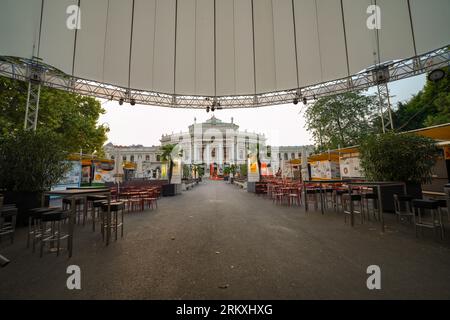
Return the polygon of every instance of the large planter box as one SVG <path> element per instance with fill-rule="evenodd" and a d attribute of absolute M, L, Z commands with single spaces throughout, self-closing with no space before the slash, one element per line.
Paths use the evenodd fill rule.
<path fill-rule="evenodd" d="M 394 199 L 393 198 L 394 194 L 404 194 L 404 190 L 402 186 L 381 186 L 381 196 L 383 208 L 383 211 L 387 213 L 395 213 L 394 203 Z M 407 194 L 411 195 L 415 198 L 420 199 L 422 198 L 422 190 L 420 184 L 407 184 Z M 377 193 L 377 189 L 375 187 L 374 192 Z"/>
<path fill-rule="evenodd" d="M 17 222 L 17 226 L 24 226 L 28 225 L 29 214 L 29 210 L 34 208 L 41 207 L 42 197 L 42 193 L 36 192 L 4 192 L 4 204 L 15 204 L 18 209 Z"/>
<path fill-rule="evenodd" d="M 181 194 L 182 186 L 181 184 L 164 184 L 166 185 L 162 185 L 162 196 L 165 197 L 170 196 L 174 196 L 180 194 Z"/>

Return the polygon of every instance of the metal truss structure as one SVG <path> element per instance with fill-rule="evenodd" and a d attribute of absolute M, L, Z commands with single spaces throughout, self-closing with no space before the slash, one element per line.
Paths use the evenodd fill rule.
<path fill-rule="evenodd" d="M 39 84 L 44 86 L 68 91 L 88 96 L 128 103 L 175 108 L 204 109 L 209 107 L 211 111 L 222 109 L 241 108 L 251 108 L 300 102 L 307 102 L 322 97 L 351 91 L 360 90 L 386 83 L 403 79 L 429 72 L 435 69 L 446 67 L 450 65 L 450 47 L 446 46 L 430 52 L 407 59 L 374 66 L 359 73 L 345 78 L 309 86 L 287 90 L 267 93 L 236 96 L 189 96 L 138 90 L 123 87 L 119 87 L 99 82 L 73 77 L 35 59 L 27 59 L 12 57 L 0 57 L 0 75 L 19 80 L 29 82 L 29 97 L 27 120 L 31 123 L 31 117 L 37 115 L 39 94 Z M 36 75 L 36 70 L 39 76 L 35 79 L 31 78 Z"/>
<path fill-rule="evenodd" d="M 392 117 L 392 111 L 390 99 L 390 95 L 387 81 L 383 83 L 380 83 L 377 87 L 378 94 L 379 100 L 380 115 L 382 126 L 382 130 L 384 134 L 388 130 L 394 130 L 394 125 Z M 384 107 L 386 107 L 386 112 Z"/>
<path fill-rule="evenodd" d="M 24 130 L 36 130 L 39 110 L 39 106 L 41 87 L 41 80 L 43 71 L 37 59 L 33 59 L 32 63 L 27 67 L 28 87 L 26 107 L 24 126 Z"/>

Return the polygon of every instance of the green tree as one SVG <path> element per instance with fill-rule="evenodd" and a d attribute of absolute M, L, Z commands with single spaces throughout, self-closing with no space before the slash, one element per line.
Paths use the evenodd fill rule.
<path fill-rule="evenodd" d="M 38 122 L 37 126 L 38 130 L 45 129 L 53 132 L 60 136 L 66 152 L 78 152 L 82 149 L 84 153 L 95 153 L 99 155 L 103 155 L 103 146 L 107 139 L 106 135 L 109 130 L 106 126 L 97 124 L 100 114 L 105 113 L 100 104 L 95 98 L 83 96 L 65 91 L 42 87 L 41 91 Z M 25 113 L 27 93 L 27 83 L 10 79 L 4 77 L 0 77 L 0 135 L 4 135 L 10 132 L 19 131 L 23 128 Z"/>
<path fill-rule="evenodd" d="M 192 178 L 192 176 L 191 167 L 189 165 L 185 164 L 183 166 L 183 179 L 188 179 Z"/>
<path fill-rule="evenodd" d="M 243 177 L 247 177 L 248 171 L 247 164 L 242 164 L 243 165 L 240 165 L 239 169 L 241 179 Z"/>
<path fill-rule="evenodd" d="M 402 131 L 407 131 L 450 122 L 450 68 L 445 68 L 446 74 L 445 78 L 437 82 L 427 81 L 423 89 L 409 100 L 407 103 L 399 103 L 393 115 L 395 129 Z"/>
<path fill-rule="evenodd" d="M 319 151 L 354 145 L 358 142 L 360 138 L 369 133 L 373 132 L 373 121 L 377 114 L 378 107 L 375 96 L 369 96 L 359 92 L 350 92 L 321 98 L 315 103 L 309 106 L 306 111 L 306 129 L 311 132 Z"/>
<path fill-rule="evenodd" d="M 0 189 L 5 189 L 9 191 L 16 191 L 39 192 L 48 190 L 62 179 L 69 168 L 67 163 L 63 161 L 67 159 L 67 153 L 64 149 L 61 140 L 61 136 L 49 130 L 43 129 L 35 133 L 28 131 L 18 130 L 0 136 Z"/>
<path fill-rule="evenodd" d="M 379 135 L 371 135 L 364 138 L 361 142 L 359 147 L 361 163 L 366 178 L 373 181 L 396 181 L 417 183 L 428 182 L 432 176 L 432 169 L 435 163 L 439 151 L 432 139 L 413 134 L 400 134 L 392 132 Z"/>

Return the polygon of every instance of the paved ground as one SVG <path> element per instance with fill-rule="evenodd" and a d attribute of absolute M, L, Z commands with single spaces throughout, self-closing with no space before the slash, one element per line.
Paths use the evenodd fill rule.
<path fill-rule="evenodd" d="M 328 213 L 323 216 L 316 212 L 304 213 L 303 209 L 274 206 L 272 202 L 220 181 L 210 181 L 180 196 L 162 199 L 157 210 L 126 215 L 125 238 L 105 247 L 98 233 L 92 233 L 89 227 L 77 227 L 73 259 L 67 259 L 67 254 L 59 257 L 47 253 L 42 259 L 25 248 L 25 230 L 19 230 L 16 243 L 12 246 L 0 245 L 0 252 L 12 260 L 11 264 L 0 271 L 0 298 L 81 299 L 330 299 L 427 298 L 450 299 L 450 243 L 435 241 L 431 232 L 425 234 L 425 238 L 415 239 L 412 226 L 400 226 L 388 217 L 388 232 L 380 234 L 378 225 L 372 224 L 358 225 L 354 228 L 344 224 L 342 215 Z M 70 291 L 66 289 L 66 267 L 72 264 L 80 266 L 82 271 L 82 291 Z M 370 292 L 366 286 L 366 268 L 370 265 L 380 265 L 382 274 L 382 290 Z"/>

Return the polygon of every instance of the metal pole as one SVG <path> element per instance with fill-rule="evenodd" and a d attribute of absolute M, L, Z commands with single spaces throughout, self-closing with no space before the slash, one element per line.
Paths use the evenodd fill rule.
<path fill-rule="evenodd" d="M 384 118 L 383 111 L 383 103 L 380 89 L 380 85 L 378 84 L 377 86 L 379 102 L 380 115 L 382 123 L 382 129 L 383 133 L 386 133 L 385 128 Z"/>

